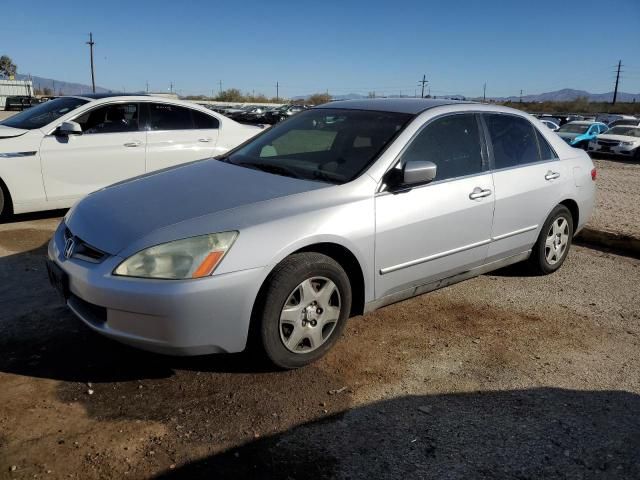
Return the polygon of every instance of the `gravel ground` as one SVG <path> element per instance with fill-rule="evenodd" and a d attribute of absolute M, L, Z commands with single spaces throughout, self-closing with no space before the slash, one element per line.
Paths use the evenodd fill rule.
<path fill-rule="evenodd" d="M 601 230 L 628 235 L 640 239 L 640 164 L 628 161 L 616 160 L 593 159 L 598 170 L 596 208 L 589 226 L 597 230 Z"/>
<path fill-rule="evenodd" d="M 521 277 L 515 269 L 499 271 L 353 319 L 335 349 L 319 363 L 294 372 L 273 372 L 245 354 L 186 359 L 162 357 L 130 349 L 93 334 L 62 307 L 48 283 L 43 265 L 44 245 L 60 218 L 48 214 L 21 216 L 17 221 L 0 227 L 0 478 L 146 478 L 151 477 L 304 479 L 309 478 L 640 478 L 640 340 L 640 261 L 575 246 L 562 270 L 549 277 Z"/>
<path fill-rule="evenodd" d="M 0 110 L 0 121 L 4 120 L 4 119 L 8 118 L 18 112 L 13 111 L 6 111 Z"/>

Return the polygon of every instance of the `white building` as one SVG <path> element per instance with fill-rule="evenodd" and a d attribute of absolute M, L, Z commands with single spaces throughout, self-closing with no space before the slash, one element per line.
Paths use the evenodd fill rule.
<path fill-rule="evenodd" d="M 34 92 L 32 82 L 31 80 L 0 80 L 0 109 L 4 109 L 5 105 L 6 97 L 11 96 L 34 96 Z"/>

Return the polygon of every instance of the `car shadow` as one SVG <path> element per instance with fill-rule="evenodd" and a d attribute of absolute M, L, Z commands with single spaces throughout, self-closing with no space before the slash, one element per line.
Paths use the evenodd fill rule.
<path fill-rule="evenodd" d="M 22 222 L 29 221 L 47 219 L 52 218 L 63 217 L 69 209 L 57 209 L 55 210 L 51 210 L 36 212 L 19 214 L 15 214 L 7 218 L 0 219 L 0 224 L 9 224 Z"/>
<path fill-rule="evenodd" d="M 165 472 L 156 478 L 277 479 L 364 479 L 377 478 L 491 479 L 640 478 L 640 396 L 625 391 L 580 391 L 549 388 L 523 390 L 406 396 L 363 406 L 275 434 Z"/>

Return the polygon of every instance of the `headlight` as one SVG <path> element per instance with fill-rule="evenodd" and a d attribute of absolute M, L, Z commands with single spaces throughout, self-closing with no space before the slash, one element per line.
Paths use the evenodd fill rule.
<path fill-rule="evenodd" d="M 231 231 L 188 238 L 150 247 L 135 254 L 124 261 L 113 271 L 114 275 L 160 279 L 179 279 L 198 278 L 211 275 L 226 253 L 230 249 L 238 235 L 237 231 Z"/>
<path fill-rule="evenodd" d="M 630 146 L 634 145 L 635 142 L 631 141 L 632 142 L 627 142 L 623 141 L 622 140 L 621 145 L 626 146 Z"/>

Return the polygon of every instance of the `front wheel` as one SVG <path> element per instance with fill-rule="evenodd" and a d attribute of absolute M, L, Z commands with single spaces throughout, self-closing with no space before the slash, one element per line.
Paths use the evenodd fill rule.
<path fill-rule="evenodd" d="M 348 276 L 340 265 L 334 259 L 319 253 L 310 252 L 291 255 L 277 266 L 268 279 L 260 319 L 260 334 L 262 346 L 268 358 L 278 367 L 288 369 L 298 368 L 313 362 L 328 352 L 339 338 L 349 316 L 352 300 L 352 294 Z"/>
<path fill-rule="evenodd" d="M 571 245 L 574 231 L 573 218 L 568 208 L 563 205 L 556 206 L 547 219 L 532 250 L 529 263 L 535 273 L 543 275 L 552 273 L 559 269 L 565 260 Z"/>

